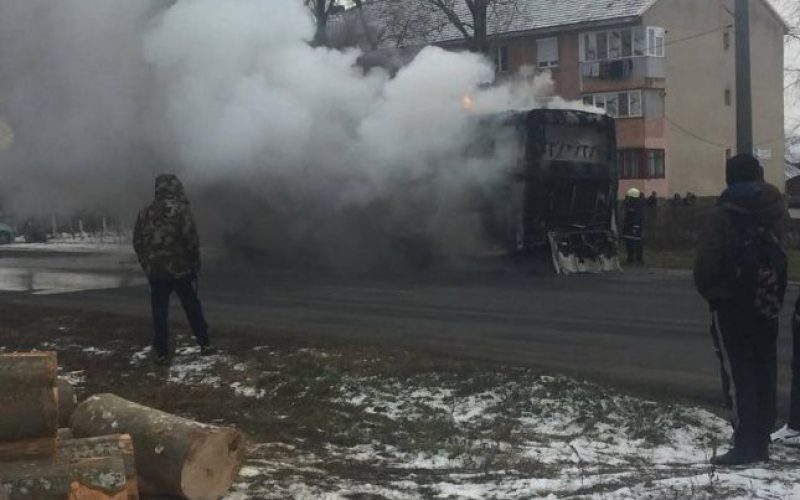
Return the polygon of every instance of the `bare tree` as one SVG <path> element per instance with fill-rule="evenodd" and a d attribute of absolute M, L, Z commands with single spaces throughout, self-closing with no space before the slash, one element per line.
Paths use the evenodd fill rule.
<path fill-rule="evenodd" d="M 442 13 L 449 23 L 458 31 L 465 41 L 469 50 L 482 53 L 488 53 L 490 48 L 488 38 L 490 34 L 490 23 L 494 23 L 494 27 L 500 29 L 510 24 L 516 11 L 517 0 L 419 0 Z"/>
<path fill-rule="evenodd" d="M 340 0 L 304 0 L 305 4 L 310 11 L 315 21 L 316 27 L 313 44 L 318 46 L 327 44 L 328 34 L 328 22 L 332 15 L 343 10 Z"/>
<path fill-rule="evenodd" d="M 793 0 L 785 0 L 777 4 L 789 26 L 785 41 L 785 49 L 787 56 L 785 70 L 785 80 L 786 102 L 796 109 L 800 104 L 800 4 Z M 794 157 L 795 162 L 799 159 L 800 151 L 800 118 L 797 118 L 798 112 L 794 112 L 795 119 L 787 124 L 786 137 L 786 147 L 787 157 Z"/>
<path fill-rule="evenodd" d="M 336 18 L 336 25 L 329 26 L 330 44 L 335 47 L 356 46 L 367 52 L 423 46 L 436 41 L 443 30 L 449 23 L 424 0 L 381 0 L 377 1 L 349 0 L 350 7 L 343 15 Z"/>

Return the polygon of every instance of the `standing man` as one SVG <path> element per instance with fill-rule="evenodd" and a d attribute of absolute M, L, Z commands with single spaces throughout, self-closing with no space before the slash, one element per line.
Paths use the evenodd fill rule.
<path fill-rule="evenodd" d="M 154 335 L 153 344 L 157 364 L 169 365 L 168 318 L 170 297 L 173 291 L 178 295 L 203 356 L 213 354 L 208 335 L 208 328 L 197 293 L 197 275 L 200 269 L 200 259 L 199 240 L 194 220 L 182 184 L 175 175 L 164 174 L 157 177 L 155 183 L 155 201 L 139 213 L 134 232 L 134 249 L 150 284 Z"/>
<path fill-rule="evenodd" d="M 644 212 L 645 205 L 643 196 L 637 188 L 631 188 L 627 193 L 624 203 L 624 215 L 622 236 L 626 243 L 627 261 L 628 264 L 643 264 L 643 234 Z"/>
<path fill-rule="evenodd" d="M 727 404 L 733 413 L 733 447 L 726 453 L 711 460 L 715 465 L 736 465 L 769 460 L 770 433 L 775 421 L 777 371 L 776 364 L 776 343 L 778 332 L 778 316 L 783 302 L 787 281 L 787 261 L 781 242 L 782 234 L 781 227 L 787 213 L 780 191 L 763 180 L 763 168 L 752 155 L 738 155 L 728 160 L 726 167 L 727 189 L 723 192 L 700 234 L 694 270 L 695 285 L 700 294 L 708 301 L 712 314 L 712 335 L 721 366 L 723 390 Z"/>
<path fill-rule="evenodd" d="M 789 418 L 787 424 L 777 431 L 771 436 L 773 442 L 781 442 L 790 441 L 794 443 L 800 443 L 800 296 L 796 302 L 792 320 L 793 351 L 792 368 L 792 375 Z"/>

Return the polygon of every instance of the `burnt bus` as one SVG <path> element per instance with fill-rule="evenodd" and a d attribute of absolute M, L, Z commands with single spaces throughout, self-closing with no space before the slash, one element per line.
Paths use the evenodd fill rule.
<path fill-rule="evenodd" d="M 489 197 L 484 212 L 484 228 L 515 254 L 539 254 L 552 261 L 557 273 L 563 274 L 619 270 L 615 214 L 618 186 L 615 127 L 614 120 L 609 116 L 572 110 L 536 109 L 528 111 L 515 111 L 482 118 L 476 130 L 482 141 L 491 141 L 482 147 L 496 156 L 499 149 L 505 151 L 502 156 L 506 174 Z"/>

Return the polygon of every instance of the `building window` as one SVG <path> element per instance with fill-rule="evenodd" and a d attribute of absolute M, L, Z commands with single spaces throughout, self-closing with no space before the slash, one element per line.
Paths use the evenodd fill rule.
<path fill-rule="evenodd" d="M 627 149 L 617 151 L 619 173 L 622 179 L 635 179 L 641 177 L 641 164 L 642 150 L 636 149 Z"/>
<path fill-rule="evenodd" d="M 601 93 L 585 95 L 583 100 L 586 105 L 604 109 L 608 115 L 617 118 L 639 117 L 643 116 L 642 99 L 642 95 L 640 90 L 607 93 Z"/>
<path fill-rule="evenodd" d="M 664 57 L 665 53 L 664 49 L 666 33 L 664 28 L 656 27 L 647 27 L 648 39 L 648 55 L 654 57 Z"/>
<path fill-rule="evenodd" d="M 634 27 L 622 29 L 585 33 L 580 37 L 581 49 L 581 62 L 588 62 L 621 59 L 648 55 L 658 57 L 664 57 L 665 29 L 657 27 Z"/>
<path fill-rule="evenodd" d="M 540 68 L 553 68 L 558 67 L 559 56 L 558 45 L 558 38 L 548 38 L 537 40 L 537 66 Z"/>
<path fill-rule="evenodd" d="M 509 63 L 509 51 L 508 46 L 500 46 L 495 49 L 495 59 L 496 71 L 499 73 L 503 73 L 508 72 L 510 68 Z"/>
<path fill-rule="evenodd" d="M 664 150 L 647 150 L 648 170 L 647 177 L 653 179 L 660 179 L 665 177 L 665 154 Z"/>
<path fill-rule="evenodd" d="M 664 150 L 654 149 L 643 149 L 636 148 L 632 149 L 621 149 L 617 151 L 617 157 L 620 179 L 658 179 L 665 178 L 665 154 Z"/>
<path fill-rule="evenodd" d="M 723 34 L 723 47 L 725 51 L 728 51 L 730 47 L 730 32 L 726 30 Z"/>
<path fill-rule="evenodd" d="M 725 89 L 724 94 L 724 101 L 726 106 L 731 106 L 732 104 L 732 93 L 730 89 Z"/>

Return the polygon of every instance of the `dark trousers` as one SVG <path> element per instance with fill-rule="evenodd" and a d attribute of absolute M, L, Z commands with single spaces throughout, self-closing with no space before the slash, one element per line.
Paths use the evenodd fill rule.
<path fill-rule="evenodd" d="M 796 430 L 800 430 L 800 298 L 798 298 L 793 315 L 792 322 L 793 349 L 792 370 L 792 379 L 790 404 L 789 427 Z"/>
<path fill-rule="evenodd" d="M 733 411 L 734 447 L 739 451 L 756 454 L 767 451 L 776 416 L 776 393 L 777 377 L 776 344 L 778 333 L 778 320 L 758 319 L 753 311 L 743 311 L 742 307 L 725 306 L 714 311 L 711 330 L 716 350 L 721 366 L 723 391 L 727 405 Z"/>
<path fill-rule="evenodd" d="M 150 282 L 154 337 L 152 345 L 159 356 L 169 356 L 168 325 L 170 297 L 173 291 L 178 295 L 197 343 L 201 346 L 209 346 L 208 328 L 197 292 L 196 286 L 197 280 L 194 274 L 179 278 L 151 278 Z"/>
<path fill-rule="evenodd" d="M 630 263 L 636 262 L 637 263 L 643 263 L 643 240 L 640 238 L 625 238 L 626 247 L 627 255 L 627 262 Z"/>

